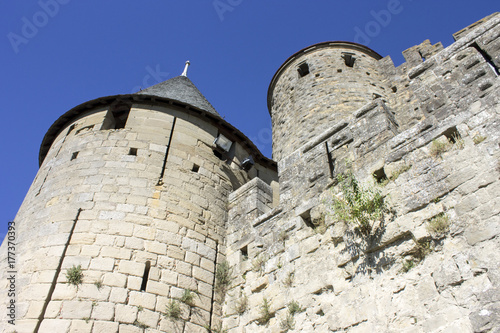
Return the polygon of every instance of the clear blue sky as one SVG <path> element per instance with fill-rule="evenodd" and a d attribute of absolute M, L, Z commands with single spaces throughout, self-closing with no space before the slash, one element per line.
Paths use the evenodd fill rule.
<path fill-rule="evenodd" d="M 360 41 L 384 56 L 390 55 L 397 65 L 403 62 L 402 51 L 427 39 L 434 43 L 441 41 L 446 47 L 453 42 L 451 34 L 500 9 L 497 0 L 477 0 L 473 2 L 462 0 L 373 0 L 353 1 L 319 0 L 310 1 L 288 0 L 261 1 L 255 0 L 183 0 L 131 1 L 23 0 L 19 1 L 1 1 L 0 6 L 0 52 L 2 59 L 0 67 L 2 127 L 1 138 L 2 142 L 0 172 L 2 179 L 0 207 L 0 240 L 4 237 L 6 223 L 13 219 L 38 169 L 38 150 L 45 132 L 58 117 L 76 105 L 101 96 L 130 93 L 181 74 L 186 59 L 191 61 L 189 77 L 223 117 L 252 139 L 266 156 L 271 156 L 270 119 L 266 104 L 267 88 L 274 73 L 289 56 L 308 45 L 329 40 Z M 362 39 L 359 30 L 366 34 Z"/>

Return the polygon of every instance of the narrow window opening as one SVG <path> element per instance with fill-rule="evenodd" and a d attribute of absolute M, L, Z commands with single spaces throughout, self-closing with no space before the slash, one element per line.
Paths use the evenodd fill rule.
<path fill-rule="evenodd" d="M 310 73 L 309 67 L 307 63 L 306 62 L 302 62 L 304 63 L 299 64 L 297 70 L 299 74 L 300 77 L 304 77 L 306 75 Z"/>
<path fill-rule="evenodd" d="M 346 52 L 342 53 L 342 58 L 344 59 L 345 65 L 349 67 L 353 67 L 356 59 L 354 56 L 354 53 L 353 53 Z"/>
<path fill-rule="evenodd" d="M 456 127 L 452 127 L 445 131 L 442 135 L 443 135 L 447 138 L 450 143 L 455 144 L 456 142 L 461 140 L 461 137 Z"/>
<path fill-rule="evenodd" d="M 339 73 L 342 73 L 342 69 L 337 69 L 338 74 Z"/>
<path fill-rule="evenodd" d="M 248 248 L 249 247 L 245 246 L 244 247 L 240 249 L 240 252 L 242 256 L 243 260 L 248 260 Z"/>
<path fill-rule="evenodd" d="M 312 222 L 312 220 L 310 214 L 310 210 L 307 210 L 307 211 L 301 214 L 300 216 L 305 224 L 309 227 L 313 229 L 315 228 L 315 226 Z"/>
<path fill-rule="evenodd" d="M 191 171 L 197 173 L 199 171 L 200 167 L 199 165 L 195 164 L 194 163 Z"/>
<path fill-rule="evenodd" d="M 373 174 L 373 176 L 377 182 L 378 183 L 383 183 L 388 180 L 388 179 L 386 175 L 383 167 L 380 169 L 376 170 Z"/>
<path fill-rule="evenodd" d="M 101 130 L 114 129 L 124 129 L 130 112 L 130 106 L 125 104 L 120 104 L 110 108 L 105 117 Z"/>
<path fill-rule="evenodd" d="M 68 135 L 75 129 L 76 125 L 77 124 L 74 124 L 70 126 L 68 130 L 67 135 Z"/>
<path fill-rule="evenodd" d="M 492 69 L 496 76 L 498 76 L 500 75 L 500 71 L 499 69 L 492 60 L 492 59 L 489 54 L 488 54 L 483 50 L 479 47 L 477 43 L 474 43 L 470 45 L 477 50 L 487 63 L 491 69 Z"/>
<path fill-rule="evenodd" d="M 325 141 L 325 148 L 328 162 L 329 170 L 329 174 L 330 178 L 333 178 L 334 174 L 334 161 L 331 155 L 331 151 L 330 153 L 328 142 Z"/>
<path fill-rule="evenodd" d="M 315 77 L 319 77 L 320 75 L 318 72 L 316 75 L 315 73 Z"/>
<path fill-rule="evenodd" d="M 394 86 L 391 88 L 393 93 L 396 93 L 397 92 L 397 88 L 398 87 Z"/>
<path fill-rule="evenodd" d="M 225 160 L 221 152 L 218 151 L 214 149 L 213 152 L 215 156 L 221 160 Z"/>
<path fill-rule="evenodd" d="M 77 157 L 79 153 L 78 150 L 77 152 L 73 152 L 71 159 L 71 161 L 77 158 Z"/>
<path fill-rule="evenodd" d="M 370 76 L 370 73 L 368 72 L 365 73 L 369 76 Z"/>
<path fill-rule="evenodd" d="M 130 148 L 129 151 L 128 155 L 137 156 L 137 153 L 138 149 L 136 148 Z"/>
<path fill-rule="evenodd" d="M 150 261 L 147 261 L 146 263 L 141 286 L 141 291 L 145 291 L 146 289 L 147 284 L 149 275 L 150 268 L 151 264 Z"/>
<path fill-rule="evenodd" d="M 423 55 L 421 51 L 418 51 L 419 54 L 422 60 L 425 62 L 426 60 L 425 56 Z"/>

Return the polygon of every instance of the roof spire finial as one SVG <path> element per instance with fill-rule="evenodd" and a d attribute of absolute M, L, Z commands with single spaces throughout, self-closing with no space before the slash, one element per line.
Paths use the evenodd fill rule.
<path fill-rule="evenodd" d="M 189 65 L 190 65 L 190 61 L 188 61 L 190 60 L 186 61 L 184 70 L 182 74 L 180 75 L 183 76 L 187 77 L 187 73 Z"/>

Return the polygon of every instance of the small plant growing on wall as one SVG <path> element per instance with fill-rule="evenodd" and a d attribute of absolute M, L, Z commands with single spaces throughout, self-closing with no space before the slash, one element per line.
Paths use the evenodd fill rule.
<path fill-rule="evenodd" d="M 133 324 L 135 326 L 140 328 L 144 330 L 145 329 L 149 328 L 149 326 L 147 326 L 147 325 L 143 323 L 138 321 L 139 320 L 135 320 Z"/>
<path fill-rule="evenodd" d="M 447 141 L 433 140 L 430 147 L 430 152 L 431 156 L 436 157 L 440 157 L 443 153 L 447 151 L 451 148 L 451 144 Z"/>
<path fill-rule="evenodd" d="M 451 223 L 449 217 L 444 213 L 440 213 L 428 221 L 427 226 L 427 230 L 431 233 L 437 235 L 442 235 L 449 231 L 450 225 Z"/>
<path fill-rule="evenodd" d="M 295 315 L 297 313 L 303 312 L 304 310 L 300 305 L 299 303 L 295 301 L 291 301 L 287 306 L 288 310 L 291 315 Z"/>
<path fill-rule="evenodd" d="M 192 307 L 194 304 L 194 296 L 196 293 L 196 292 L 186 289 L 185 289 L 182 296 L 181 295 L 180 301 L 185 304 Z"/>
<path fill-rule="evenodd" d="M 280 321 L 280 327 L 282 331 L 283 332 L 287 332 L 290 330 L 296 329 L 295 328 L 295 321 L 293 315 L 292 315 L 289 313 L 287 313 L 285 317 L 285 318 Z"/>
<path fill-rule="evenodd" d="M 286 230 L 282 230 L 278 235 L 278 241 L 279 241 L 284 244 L 286 243 L 284 242 L 288 239 L 288 235 L 286 231 Z"/>
<path fill-rule="evenodd" d="M 102 283 L 101 281 L 98 281 L 94 282 L 94 284 L 99 291 L 102 287 Z"/>
<path fill-rule="evenodd" d="M 179 303 L 175 300 L 170 300 L 168 304 L 166 306 L 166 316 L 171 319 L 177 320 L 180 319 L 181 309 Z"/>
<path fill-rule="evenodd" d="M 261 303 L 260 309 L 260 313 L 259 324 L 263 325 L 268 323 L 270 320 L 272 316 L 270 310 L 270 306 L 269 302 L 267 298 L 263 298 L 262 305 Z"/>
<path fill-rule="evenodd" d="M 290 272 L 289 271 L 285 278 L 283 282 L 285 286 L 285 287 L 289 288 L 292 287 L 294 280 L 294 276 L 295 272 L 293 271 Z"/>
<path fill-rule="evenodd" d="M 337 175 L 337 180 L 341 190 L 341 196 L 334 196 L 333 206 L 334 210 L 334 214 L 337 218 L 355 226 L 363 233 L 370 234 L 372 223 L 383 218 L 384 213 L 387 209 L 380 191 L 373 187 L 367 186 L 362 186 L 355 177 L 351 171 Z"/>
<path fill-rule="evenodd" d="M 412 269 L 416 265 L 414 260 L 405 260 L 402 265 L 401 271 L 405 273 Z"/>
<path fill-rule="evenodd" d="M 402 174 L 407 171 L 411 169 L 412 165 L 406 165 L 406 164 L 401 166 L 393 172 L 389 178 L 390 181 L 394 181 Z"/>
<path fill-rule="evenodd" d="M 77 287 L 83 282 L 83 271 L 82 273 L 81 265 L 75 266 L 73 265 L 71 268 L 67 269 L 66 273 L 66 277 L 68 281 L 68 283 L 73 285 Z"/>
<path fill-rule="evenodd" d="M 282 319 L 280 323 L 280 327 L 284 332 L 288 332 L 290 330 L 295 328 L 295 324 L 294 315 L 303 311 L 305 310 L 300 306 L 298 302 L 294 301 L 291 301 L 287 306 L 288 310 L 287 314 L 284 319 Z"/>
<path fill-rule="evenodd" d="M 227 261 L 223 261 L 217 265 L 216 274 L 215 276 L 216 280 L 216 290 L 219 292 L 225 293 L 229 287 L 232 281 L 232 270 Z"/>
<path fill-rule="evenodd" d="M 266 261 L 263 255 L 261 254 L 254 259 L 252 263 L 252 269 L 256 272 L 262 272 L 264 268 Z"/>
<path fill-rule="evenodd" d="M 236 305 L 236 309 L 237 313 L 241 315 L 246 312 L 246 311 L 248 307 L 248 299 L 246 295 L 243 295 L 238 301 Z"/>

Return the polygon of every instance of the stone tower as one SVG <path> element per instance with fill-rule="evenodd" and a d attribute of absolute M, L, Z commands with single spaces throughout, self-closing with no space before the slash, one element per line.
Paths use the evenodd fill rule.
<path fill-rule="evenodd" d="M 114 332 L 148 326 L 162 332 L 205 332 L 204 326 L 215 325 L 221 316 L 221 307 L 214 289 L 216 266 L 224 260 L 228 194 L 258 175 L 269 183 L 275 178 L 275 164 L 263 156 L 242 133 L 223 120 L 211 105 L 186 76 L 179 76 L 134 94 L 103 97 L 82 104 L 68 111 L 51 126 L 43 140 L 40 151 L 40 169 L 15 219 L 18 226 L 17 332 L 63 332 L 80 330 L 98 332 Z M 170 300 L 179 299 L 189 291 L 194 296 L 190 306 L 179 302 L 182 321 L 170 320 L 165 314 Z M 68 283 L 67 272 L 73 267 L 82 269 L 83 283 L 76 287 Z"/>
<path fill-rule="evenodd" d="M 371 49 L 362 45 L 348 42 L 326 42 L 313 45 L 297 52 L 285 61 L 282 66 L 278 69 L 271 82 L 268 93 L 268 107 L 272 118 L 273 130 L 273 158 L 278 161 L 290 154 L 309 140 L 323 131 L 332 123 L 345 119 L 356 110 L 370 101 L 386 94 L 379 68 L 378 62 L 382 57 Z"/>

